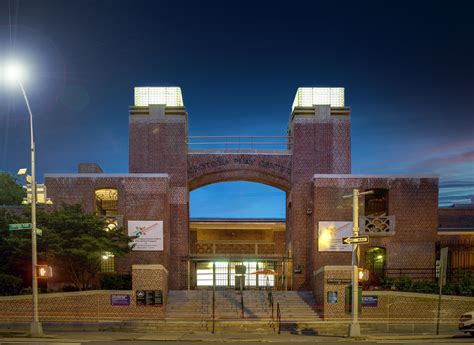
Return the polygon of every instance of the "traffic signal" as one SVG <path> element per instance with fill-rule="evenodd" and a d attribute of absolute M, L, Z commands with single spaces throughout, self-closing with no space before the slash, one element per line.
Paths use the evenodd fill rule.
<path fill-rule="evenodd" d="M 40 279 L 47 279 L 52 277 L 52 267 L 51 267 L 47 265 L 37 265 L 36 270 L 37 278 Z"/>
<path fill-rule="evenodd" d="M 358 278 L 359 282 L 367 282 L 369 279 L 369 271 L 366 269 L 362 268 L 358 268 Z"/>

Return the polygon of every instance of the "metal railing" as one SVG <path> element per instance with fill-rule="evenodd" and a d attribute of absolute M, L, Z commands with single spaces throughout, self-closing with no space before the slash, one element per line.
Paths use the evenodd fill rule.
<path fill-rule="evenodd" d="M 244 241 L 234 240 L 230 241 L 222 240 L 214 240 L 212 241 L 199 241 L 190 249 L 196 254 L 210 254 L 214 255 L 231 254 L 243 254 L 241 253 L 258 255 L 261 254 L 273 254 L 274 252 L 275 243 L 268 241 Z"/>
<path fill-rule="evenodd" d="M 436 268 L 389 268 L 384 270 L 384 276 L 390 278 L 396 278 L 407 277 L 413 280 L 419 280 L 436 281 L 437 277 L 436 276 Z"/>
<path fill-rule="evenodd" d="M 215 331 L 215 287 L 213 287 L 212 300 L 212 332 L 214 335 Z"/>
<path fill-rule="evenodd" d="M 277 316 L 278 330 L 278 334 L 282 333 L 281 332 L 281 314 L 280 305 L 278 301 L 277 304 Z"/>
<path fill-rule="evenodd" d="M 241 288 L 240 292 L 241 300 L 241 318 L 244 319 L 244 301 L 243 292 Z"/>
<path fill-rule="evenodd" d="M 268 298 L 269 307 L 271 307 L 271 316 L 273 322 L 274 320 L 274 300 L 273 295 L 271 290 L 268 290 L 268 295 L 267 300 Z"/>
<path fill-rule="evenodd" d="M 265 150 L 290 150 L 292 145 L 292 137 L 288 136 L 188 136 L 187 140 L 188 148 L 191 150 L 208 150 L 212 151 L 217 150 L 233 150 L 242 151 Z"/>

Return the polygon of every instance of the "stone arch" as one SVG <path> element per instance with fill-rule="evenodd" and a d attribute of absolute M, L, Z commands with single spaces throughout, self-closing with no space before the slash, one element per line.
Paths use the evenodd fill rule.
<path fill-rule="evenodd" d="M 291 155 L 253 154 L 188 154 L 188 185 L 189 191 L 214 183 L 229 181 L 245 181 L 261 183 L 275 187 L 286 192 L 290 192 L 291 170 Z"/>
<path fill-rule="evenodd" d="M 190 191 L 215 183 L 233 181 L 244 181 L 262 183 L 277 188 L 286 192 L 289 192 L 290 188 L 290 182 L 287 180 L 273 175 L 269 175 L 258 171 L 250 170 L 228 170 L 201 175 L 188 181 L 189 192 Z"/>

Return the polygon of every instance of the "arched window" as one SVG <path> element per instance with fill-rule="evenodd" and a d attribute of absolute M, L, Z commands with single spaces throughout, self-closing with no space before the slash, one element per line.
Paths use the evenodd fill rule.
<path fill-rule="evenodd" d="M 117 211 L 118 193 L 117 189 L 109 188 L 102 189 L 97 189 L 95 192 L 95 196 L 96 214 L 100 216 L 113 217 L 117 215 Z"/>
<path fill-rule="evenodd" d="M 369 279 L 373 281 L 378 281 L 383 278 L 385 273 L 386 259 L 386 252 L 385 248 L 379 247 L 372 247 L 367 249 L 365 254 L 366 262 L 366 268 L 370 271 L 369 275 Z"/>

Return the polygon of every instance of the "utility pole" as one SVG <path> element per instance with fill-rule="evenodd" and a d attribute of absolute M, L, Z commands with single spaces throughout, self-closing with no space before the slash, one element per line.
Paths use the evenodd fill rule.
<path fill-rule="evenodd" d="M 358 300 L 358 274 L 359 256 L 360 258 L 359 250 L 359 246 L 357 242 L 352 242 L 352 318 L 351 322 L 349 326 L 349 337 L 360 337 L 360 325 L 358 321 L 358 307 L 359 309 Z M 358 189 L 353 189 L 353 193 L 350 195 L 346 195 L 342 198 L 353 198 L 353 232 L 352 237 L 356 238 L 359 237 L 359 196 L 362 195 L 372 194 L 375 192 L 371 191 L 360 193 Z"/>

